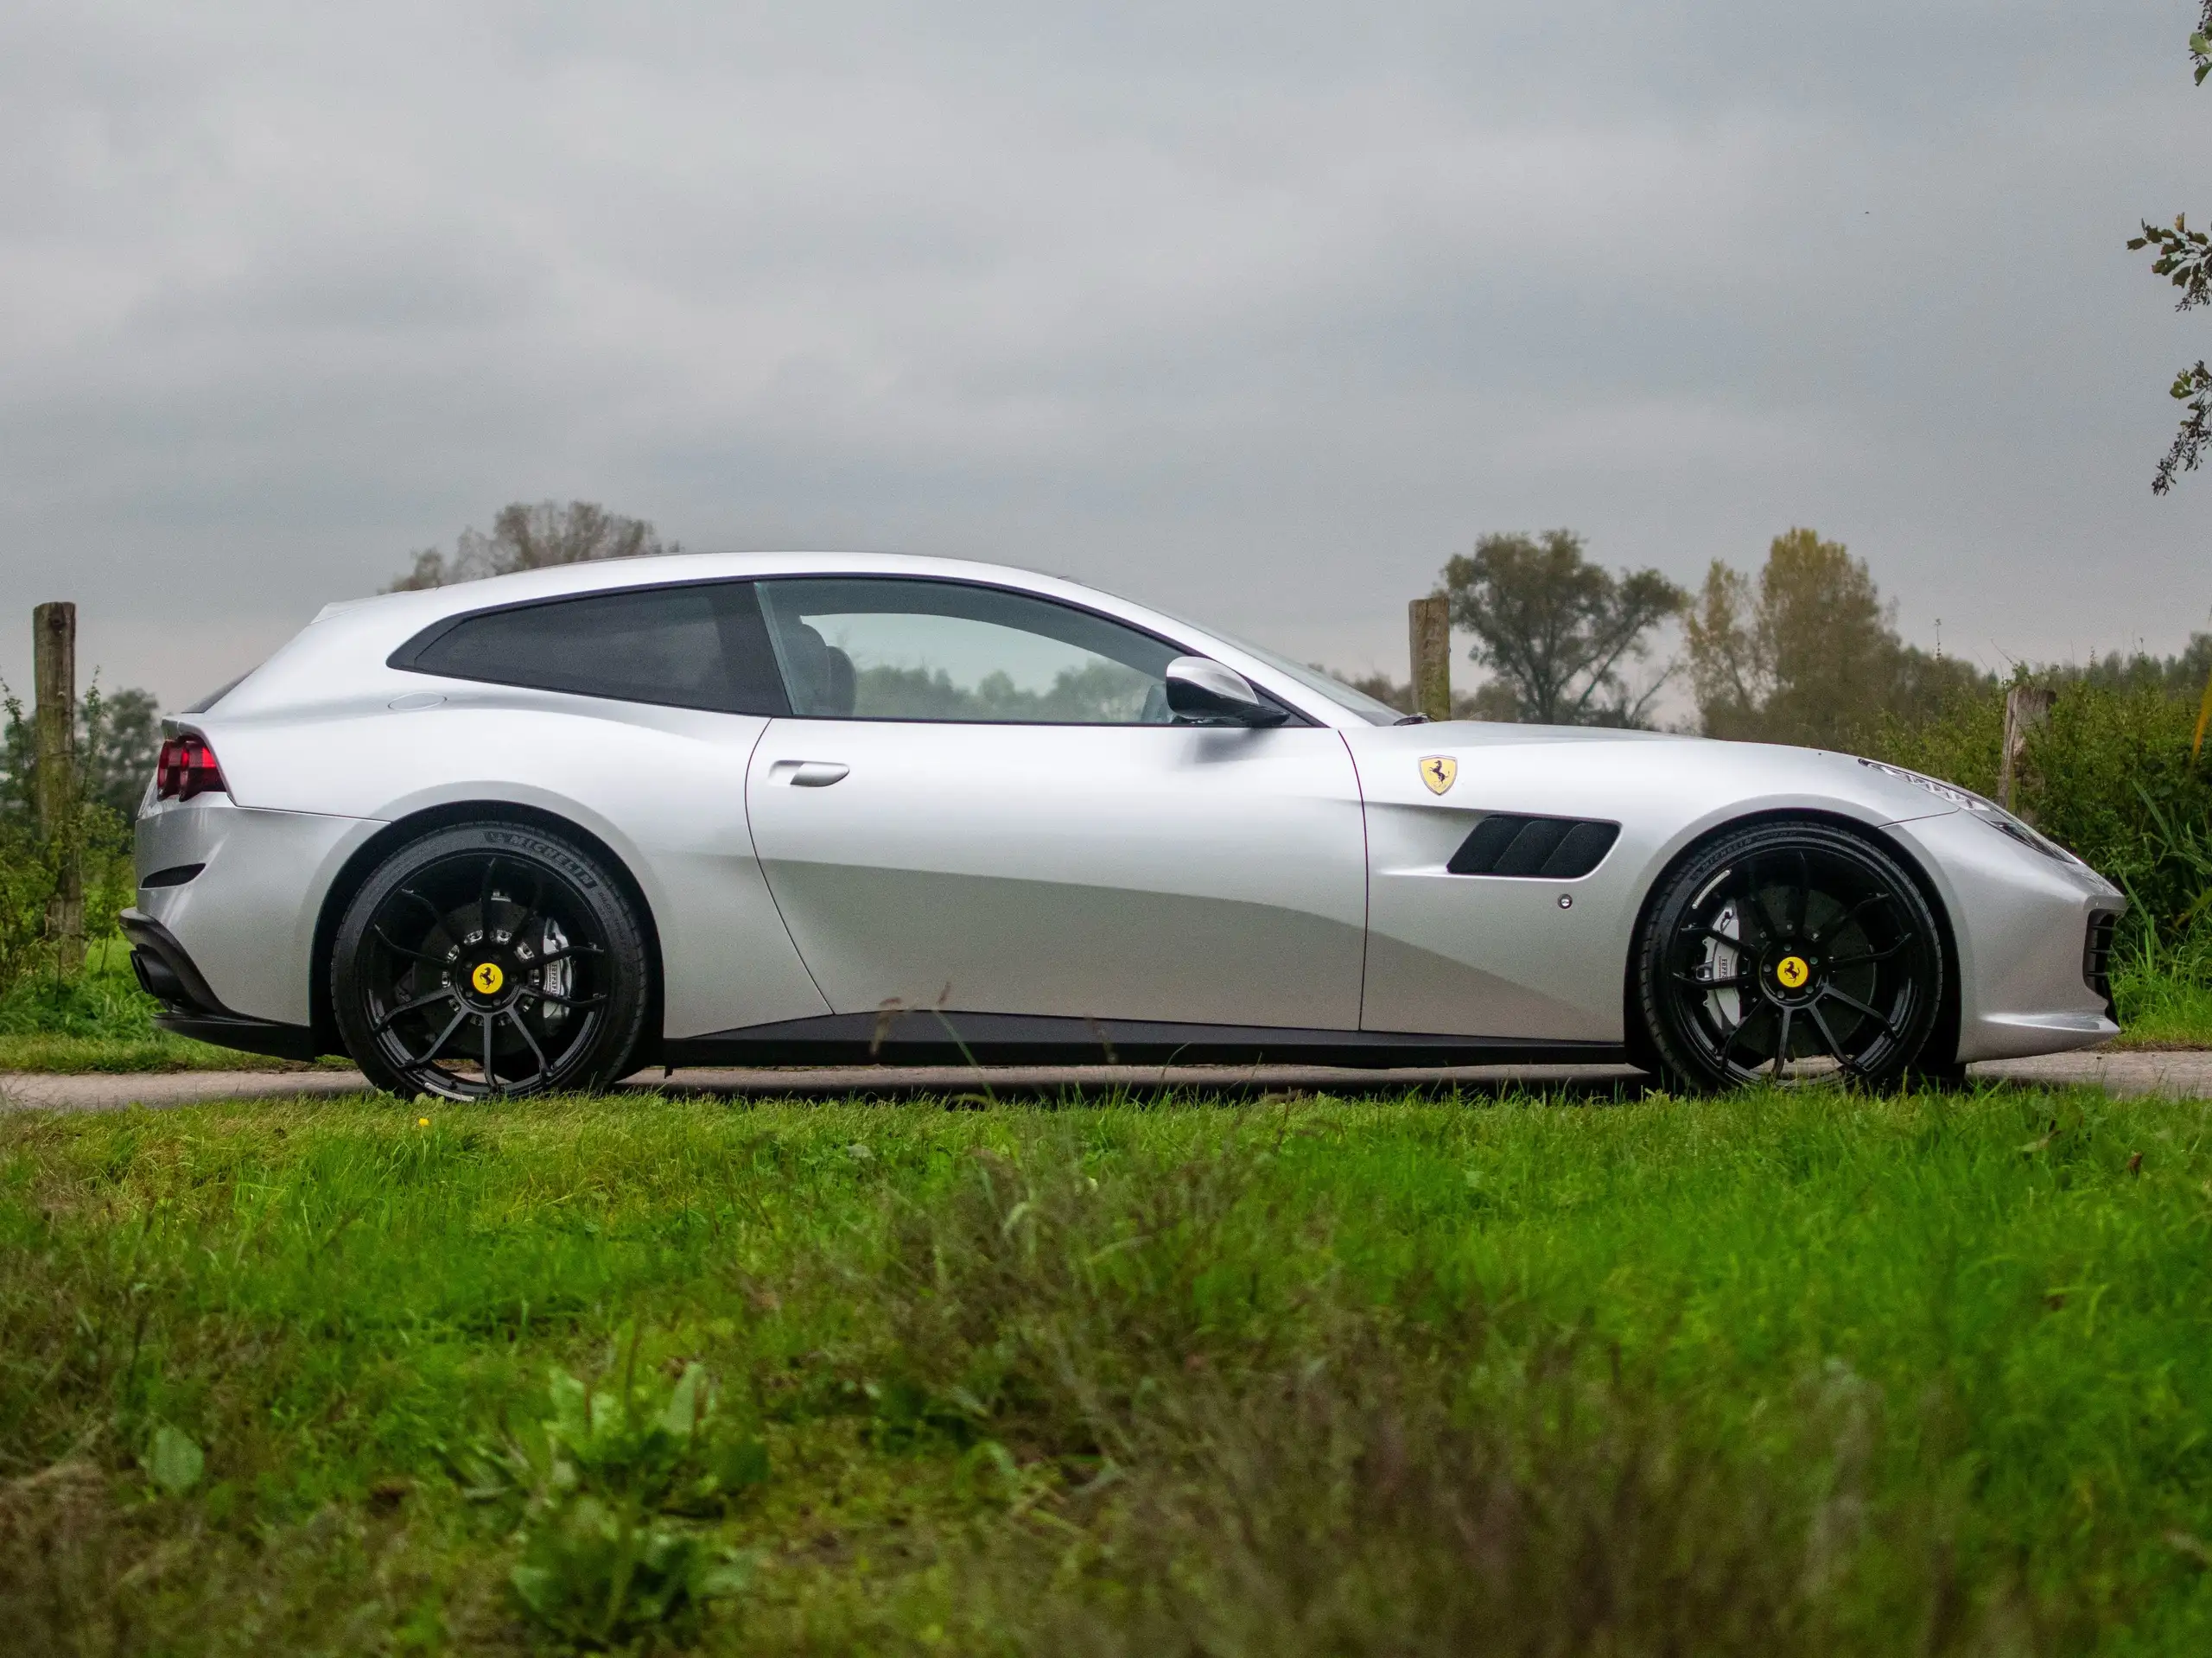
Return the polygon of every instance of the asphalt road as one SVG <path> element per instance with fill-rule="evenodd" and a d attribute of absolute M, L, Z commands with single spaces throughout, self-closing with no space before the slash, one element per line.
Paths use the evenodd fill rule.
<path fill-rule="evenodd" d="M 1314 1067 L 1141 1067 L 1073 1066 L 999 1069 L 863 1067 L 777 1070 L 685 1069 L 664 1077 L 647 1074 L 620 1085 L 620 1091 L 752 1098 L 963 1096 L 982 1102 L 1180 1089 L 1256 1095 L 1298 1090 L 1354 1096 L 1452 1088 L 1484 1092 L 1522 1086 L 1580 1096 L 1605 1096 L 1642 1084 L 1641 1074 L 1626 1067 L 1497 1067 L 1376 1070 Z M 215 1100 L 340 1096 L 366 1091 L 359 1072 L 334 1070 L 215 1071 L 68 1076 L 0 1072 L 0 1109 L 65 1111 L 170 1107 Z M 2212 1051 L 2094 1051 L 1976 1064 L 1970 1069 L 1976 1079 L 2042 1086 L 2094 1084 L 2116 1096 L 2162 1095 L 2212 1099 Z"/>

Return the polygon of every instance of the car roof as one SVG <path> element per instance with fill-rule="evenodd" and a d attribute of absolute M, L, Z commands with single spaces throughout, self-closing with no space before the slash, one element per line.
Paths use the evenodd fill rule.
<path fill-rule="evenodd" d="M 1363 717 L 1230 640 L 1192 623 L 1073 581 L 1007 565 L 912 555 L 823 551 L 786 551 L 735 554 L 672 554 L 565 564 L 423 589 L 390 593 L 326 605 L 308 627 L 210 708 L 201 720 L 279 710 L 390 684 L 386 657 L 423 629 L 451 617 L 510 605 L 600 592 L 702 581 L 788 576 L 880 575 L 968 581 L 1004 588 L 1061 600 L 1130 624 L 1229 664 L 1277 698 L 1330 726 L 1363 726 Z"/>

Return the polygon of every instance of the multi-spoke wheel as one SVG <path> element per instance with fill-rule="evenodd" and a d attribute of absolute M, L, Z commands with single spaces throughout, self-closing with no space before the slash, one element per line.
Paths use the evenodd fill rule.
<path fill-rule="evenodd" d="M 482 823 L 435 830 L 392 853 L 360 888 L 337 931 L 332 981 L 337 1020 L 348 1050 L 372 1083 L 391 1092 L 466 1099 L 600 1085 L 622 1074 L 639 1039 L 646 999 L 642 933 L 630 906 L 596 859 L 558 836 L 512 824 Z"/>
<path fill-rule="evenodd" d="M 1943 953 L 1936 921 L 1919 888 L 1897 861 L 1866 839 L 1815 823 L 1771 823 L 1728 835 L 1698 852 L 1669 877 L 1653 903 L 1638 949 L 1638 993 L 1650 1046 L 1672 1081 L 1706 1089 L 1762 1080 L 1787 1085 L 1838 1077 L 1878 1087 L 1893 1083 L 1912 1066 L 1948 1058 L 1923 1052 L 1936 1024 L 1943 995 Z"/>

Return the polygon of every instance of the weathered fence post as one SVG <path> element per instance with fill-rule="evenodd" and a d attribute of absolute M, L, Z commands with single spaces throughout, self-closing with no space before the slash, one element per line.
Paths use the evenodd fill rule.
<path fill-rule="evenodd" d="M 34 608 L 35 755 L 35 804 L 39 835 L 58 858 L 58 880 L 48 905 L 47 931 L 55 943 L 59 966 L 70 973 L 83 965 L 83 900 L 77 828 L 75 658 L 76 608 L 73 602 L 55 602 Z"/>
<path fill-rule="evenodd" d="M 2016 684 L 2007 693 L 2005 709 L 1998 788 L 1998 804 L 2009 810 L 2012 809 L 2024 750 L 2031 733 L 2047 722 L 2056 700 L 2055 689 Z"/>
<path fill-rule="evenodd" d="M 1448 597 L 1440 594 L 1409 601 L 1409 636 L 1413 710 L 1435 721 L 1452 718 L 1450 677 L 1450 626 Z"/>

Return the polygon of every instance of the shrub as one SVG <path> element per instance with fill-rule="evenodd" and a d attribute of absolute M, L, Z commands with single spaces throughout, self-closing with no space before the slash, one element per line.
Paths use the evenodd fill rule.
<path fill-rule="evenodd" d="M 0 685 L 0 997 L 37 972 L 56 966 L 54 943 L 48 932 L 48 908 L 60 889 L 66 861 L 73 854 L 80 870 L 86 937 L 105 938 L 116 931 L 117 918 L 134 895 L 130 825 L 124 815 L 91 793 L 89 778 L 80 778 L 78 797 L 62 831 L 48 839 L 38 835 L 33 816 L 33 738 L 19 700 Z M 86 700 L 96 734 L 100 728 L 99 697 L 95 690 Z"/>

